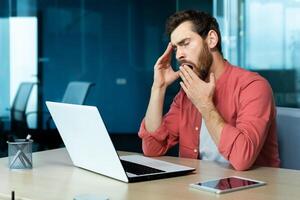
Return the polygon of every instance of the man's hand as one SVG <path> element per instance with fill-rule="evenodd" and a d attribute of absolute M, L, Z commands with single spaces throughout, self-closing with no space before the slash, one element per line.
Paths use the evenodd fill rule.
<path fill-rule="evenodd" d="M 180 68 L 180 76 L 183 81 L 179 83 L 183 89 L 187 95 L 187 96 L 192 102 L 196 107 L 202 115 L 203 119 L 205 120 L 206 126 L 214 142 L 218 146 L 223 128 L 225 126 L 225 122 L 215 107 L 213 102 L 213 98 L 215 89 L 215 77 L 213 73 L 210 74 L 210 78 L 209 82 L 205 82 L 200 79 L 195 73 L 192 69 L 185 65 Z"/>
<path fill-rule="evenodd" d="M 210 79 L 208 83 L 202 80 L 197 76 L 193 70 L 186 65 L 184 65 L 180 67 L 180 76 L 182 80 L 180 83 L 181 86 L 187 95 L 187 96 L 198 109 L 202 114 L 204 114 L 210 111 L 210 109 L 214 107 L 213 104 L 213 97 L 215 89 L 215 77 L 213 73 L 210 74 Z"/>
<path fill-rule="evenodd" d="M 167 48 L 163 54 L 157 61 L 154 67 L 154 78 L 153 87 L 156 88 L 160 89 L 162 88 L 166 88 L 171 84 L 177 79 L 179 78 L 179 71 L 175 72 L 172 67 L 171 64 L 172 53 L 173 49 L 171 43 L 169 43 L 167 47 Z"/>

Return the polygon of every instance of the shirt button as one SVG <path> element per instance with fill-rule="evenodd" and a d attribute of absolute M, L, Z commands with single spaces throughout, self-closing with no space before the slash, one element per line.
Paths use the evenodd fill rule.
<path fill-rule="evenodd" d="M 194 149 L 194 153 L 197 153 L 199 151 L 196 149 Z"/>
<path fill-rule="evenodd" d="M 198 125 L 197 127 L 196 125 L 195 130 L 198 131 L 199 129 Z"/>

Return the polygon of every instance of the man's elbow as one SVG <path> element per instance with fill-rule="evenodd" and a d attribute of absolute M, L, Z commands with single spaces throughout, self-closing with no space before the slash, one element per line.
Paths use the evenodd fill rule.
<path fill-rule="evenodd" d="M 154 148 L 149 145 L 148 146 L 144 145 L 143 146 L 143 154 L 148 157 L 156 157 L 164 155 L 164 151 L 161 149 Z"/>
<path fill-rule="evenodd" d="M 151 151 L 150 151 L 145 148 L 143 148 L 143 152 L 144 156 L 151 157 L 155 157 L 159 155 L 155 152 Z"/>
<path fill-rule="evenodd" d="M 247 160 L 241 159 L 243 160 L 235 161 L 231 162 L 232 167 L 236 170 L 239 171 L 244 171 L 249 170 L 252 166 L 253 163 L 248 160 Z"/>

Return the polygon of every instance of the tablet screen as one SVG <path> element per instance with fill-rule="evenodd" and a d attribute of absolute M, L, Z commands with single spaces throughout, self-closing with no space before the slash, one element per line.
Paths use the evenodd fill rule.
<path fill-rule="evenodd" d="M 203 186 L 216 189 L 219 190 L 225 190 L 232 189 L 245 186 L 249 186 L 257 184 L 261 184 L 260 183 L 255 181 L 243 179 L 235 177 L 227 177 L 229 178 L 224 178 L 222 179 L 209 181 L 201 183 L 196 183 L 200 186 Z"/>

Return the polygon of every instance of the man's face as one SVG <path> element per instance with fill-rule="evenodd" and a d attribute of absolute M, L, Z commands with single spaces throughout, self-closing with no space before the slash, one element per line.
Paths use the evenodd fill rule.
<path fill-rule="evenodd" d="M 171 34 L 171 42 L 176 53 L 176 58 L 180 65 L 186 64 L 191 67 L 196 74 L 203 80 L 207 78 L 210 68 L 212 64 L 213 60 L 212 54 L 210 52 L 206 42 L 197 33 L 192 30 L 193 26 L 192 22 L 187 21 L 180 24 Z"/>

